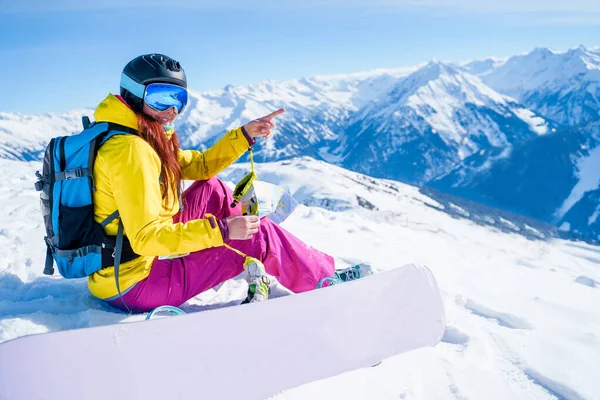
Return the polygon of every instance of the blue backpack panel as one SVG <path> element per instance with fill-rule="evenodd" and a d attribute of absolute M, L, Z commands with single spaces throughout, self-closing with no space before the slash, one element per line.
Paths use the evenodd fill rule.
<path fill-rule="evenodd" d="M 93 174 L 94 161 L 99 147 L 112 136 L 120 134 L 136 134 L 136 130 L 115 124 L 104 122 L 90 124 L 89 118 L 83 117 L 84 129 L 81 133 L 71 136 L 56 137 L 51 140 L 45 152 L 42 174 L 35 172 L 38 179 L 35 185 L 36 190 L 40 191 L 41 206 L 46 232 L 45 240 L 47 247 L 47 254 L 44 274 L 53 275 L 54 271 L 53 263 L 56 262 L 60 274 L 65 278 L 80 278 L 88 276 L 104 267 L 131 260 L 137 256 L 131 249 L 127 239 L 126 243 L 125 260 L 120 260 L 123 249 L 123 225 L 119 222 L 119 233 L 116 238 L 105 235 L 104 226 L 119 216 L 118 209 L 101 223 L 94 222 L 93 193 L 95 189 Z"/>

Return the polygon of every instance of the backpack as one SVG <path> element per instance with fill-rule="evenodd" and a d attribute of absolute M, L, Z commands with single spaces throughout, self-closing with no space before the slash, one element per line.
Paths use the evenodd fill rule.
<path fill-rule="evenodd" d="M 129 241 L 123 233 L 123 223 L 119 222 L 118 235 L 110 236 L 105 234 L 104 227 L 119 216 L 118 210 L 100 223 L 95 222 L 94 215 L 93 193 L 95 189 L 93 174 L 94 161 L 101 145 L 114 135 L 125 134 L 137 134 L 136 130 L 120 125 L 106 122 L 90 123 L 89 117 L 82 117 L 84 130 L 77 135 L 56 137 L 51 140 L 45 151 L 42 174 L 35 172 L 38 180 L 35 184 L 36 191 L 40 191 L 41 207 L 46 233 L 44 240 L 47 246 L 46 260 L 44 274 L 54 275 L 54 261 L 61 275 L 65 278 L 80 278 L 88 276 L 103 268 L 114 265 L 117 279 L 119 264 L 139 257 L 131 248 Z M 120 289 L 116 278 L 119 295 Z"/>

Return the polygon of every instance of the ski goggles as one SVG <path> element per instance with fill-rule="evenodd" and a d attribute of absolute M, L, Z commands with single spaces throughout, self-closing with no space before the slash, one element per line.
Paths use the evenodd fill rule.
<path fill-rule="evenodd" d="M 146 86 L 143 99 L 148 106 L 157 111 L 164 111 L 174 107 L 176 108 L 178 113 L 181 113 L 188 101 L 188 94 L 187 89 L 177 85 L 161 83 L 153 83 Z"/>
<path fill-rule="evenodd" d="M 125 74 L 122 73 L 120 86 L 130 92 L 134 95 L 144 100 L 147 105 L 157 111 L 164 111 L 174 107 L 177 109 L 178 113 L 182 112 L 188 101 L 188 94 L 187 89 L 177 85 L 165 83 L 153 83 L 146 86 L 135 81 Z"/>

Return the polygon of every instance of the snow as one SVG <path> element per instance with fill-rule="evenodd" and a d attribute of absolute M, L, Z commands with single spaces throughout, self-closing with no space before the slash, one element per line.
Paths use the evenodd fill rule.
<path fill-rule="evenodd" d="M 359 113 L 355 120 L 360 121 L 368 120 L 377 125 L 378 132 L 385 130 L 398 131 L 392 138 L 392 153 L 406 141 L 405 132 L 414 127 L 422 135 L 429 131 L 439 135 L 448 146 L 456 149 L 459 161 L 480 150 L 477 136 L 485 136 L 486 142 L 495 147 L 506 147 L 511 143 L 506 134 L 512 131 L 498 125 L 489 111 L 508 118 L 515 117 L 523 121 L 531 127 L 531 131 L 540 134 L 546 133 L 548 128 L 545 120 L 520 105 L 512 98 L 499 93 L 487 86 L 477 77 L 466 72 L 461 67 L 435 60 L 422 67 L 397 82 L 380 100 L 372 102 Z"/>
<path fill-rule="evenodd" d="M 488 73 L 492 70 L 499 67 L 505 63 L 509 58 L 499 58 L 492 56 L 491 57 L 487 57 L 481 60 L 467 61 L 458 63 L 458 65 L 463 67 L 469 72 L 476 75 L 480 75 Z"/>
<path fill-rule="evenodd" d="M 561 52 L 545 48 L 537 48 L 529 53 L 512 57 L 504 63 L 499 65 L 492 71 L 482 77 L 483 81 L 494 89 L 507 94 L 516 98 L 522 93 L 550 86 L 571 85 L 571 78 L 577 75 L 577 84 L 589 80 L 598 80 L 600 56 L 582 47 Z"/>
<path fill-rule="evenodd" d="M 590 225 L 596 222 L 597 219 L 600 214 L 600 205 L 598 205 L 593 213 L 588 219 L 588 225 Z"/>
<path fill-rule="evenodd" d="M 588 191 L 597 189 L 600 185 L 600 176 L 597 174 L 600 169 L 600 145 L 591 150 L 588 155 L 577 160 L 575 171 L 578 179 L 578 181 L 573 188 L 559 209 L 554 213 L 557 220 L 561 219 L 583 196 Z M 597 214 L 595 213 L 590 218 L 590 223 L 595 221 Z"/>
<path fill-rule="evenodd" d="M 598 284 L 599 283 L 590 278 L 585 276 L 580 276 L 575 279 L 575 282 L 586 286 L 592 287 L 592 288 L 597 286 Z"/>
<path fill-rule="evenodd" d="M 561 231 L 567 232 L 570 231 L 570 223 L 569 223 L 565 221 L 560 225 L 558 229 Z"/>
<path fill-rule="evenodd" d="M 495 399 L 600 399 L 600 388 L 597 384 L 597 361 L 600 355 L 600 290 L 589 282 L 600 282 L 600 247 L 557 239 L 531 240 L 517 232 L 502 231 L 493 226 L 474 222 L 475 212 L 460 205 L 462 217 L 445 213 L 441 205 L 414 187 L 392 181 L 375 179 L 305 157 L 281 162 L 256 164 L 260 179 L 285 187 L 302 203 L 283 226 L 308 243 L 330 253 L 342 267 L 358 261 L 370 261 L 375 267 L 387 270 L 409 263 L 424 263 L 434 272 L 444 297 L 448 326 L 443 340 L 437 347 L 421 349 L 385 360 L 377 367 L 354 371 L 286 391 L 274 396 L 274 400 L 313 399 L 444 399 L 448 398 Z M 0 342 L 28 334 L 142 320 L 144 315 L 126 316 L 113 310 L 87 293 L 86 281 L 42 276 L 45 253 L 42 224 L 33 174 L 41 163 L 0 159 L 0 172 L 4 178 L 0 187 Z M 183 308 L 190 312 L 237 304 L 245 289 L 241 281 L 233 280 L 190 301 Z M 235 164 L 219 176 L 230 186 L 249 169 L 249 164 Z M 498 216 L 491 219 L 512 224 L 518 230 L 517 224 Z M 362 207 L 359 198 L 369 202 L 373 209 Z M 277 358 L 274 350 L 274 362 L 286 362 Z"/>
<path fill-rule="evenodd" d="M 530 126 L 533 131 L 541 135 L 548 133 L 548 123 L 544 119 L 540 117 L 535 115 L 532 111 L 524 108 L 516 108 L 512 110 L 519 118 L 527 122 Z"/>
<path fill-rule="evenodd" d="M 515 56 L 500 64 L 488 64 L 488 68 L 484 68 L 477 64 L 472 68 L 464 67 L 480 77 L 486 85 L 501 93 L 513 97 L 530 109 L 550 120 L 564 125 L 571 126 L 596 120 L 599 105 L 598 94 L 598 81 L 600 81 L 600 54 L 582 46 L 562 52 L 545 48 L 538 48 L 529 53 Z"/>

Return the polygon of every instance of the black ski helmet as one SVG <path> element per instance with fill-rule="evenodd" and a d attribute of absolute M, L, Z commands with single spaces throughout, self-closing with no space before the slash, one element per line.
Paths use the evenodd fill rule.
<path fill-rule="evenodd" d="M 165 55 L 153 53 L 139 56 L 130 61 L 124 68 L 121 76 L 120 93 L 126 102 L 137 112 L 141 112 L 143 107 L 143 98 L 145 86 L 152 83 L 168 83 L 187 88 L 187 82 L 185 72 L 179 62 Z"/>

